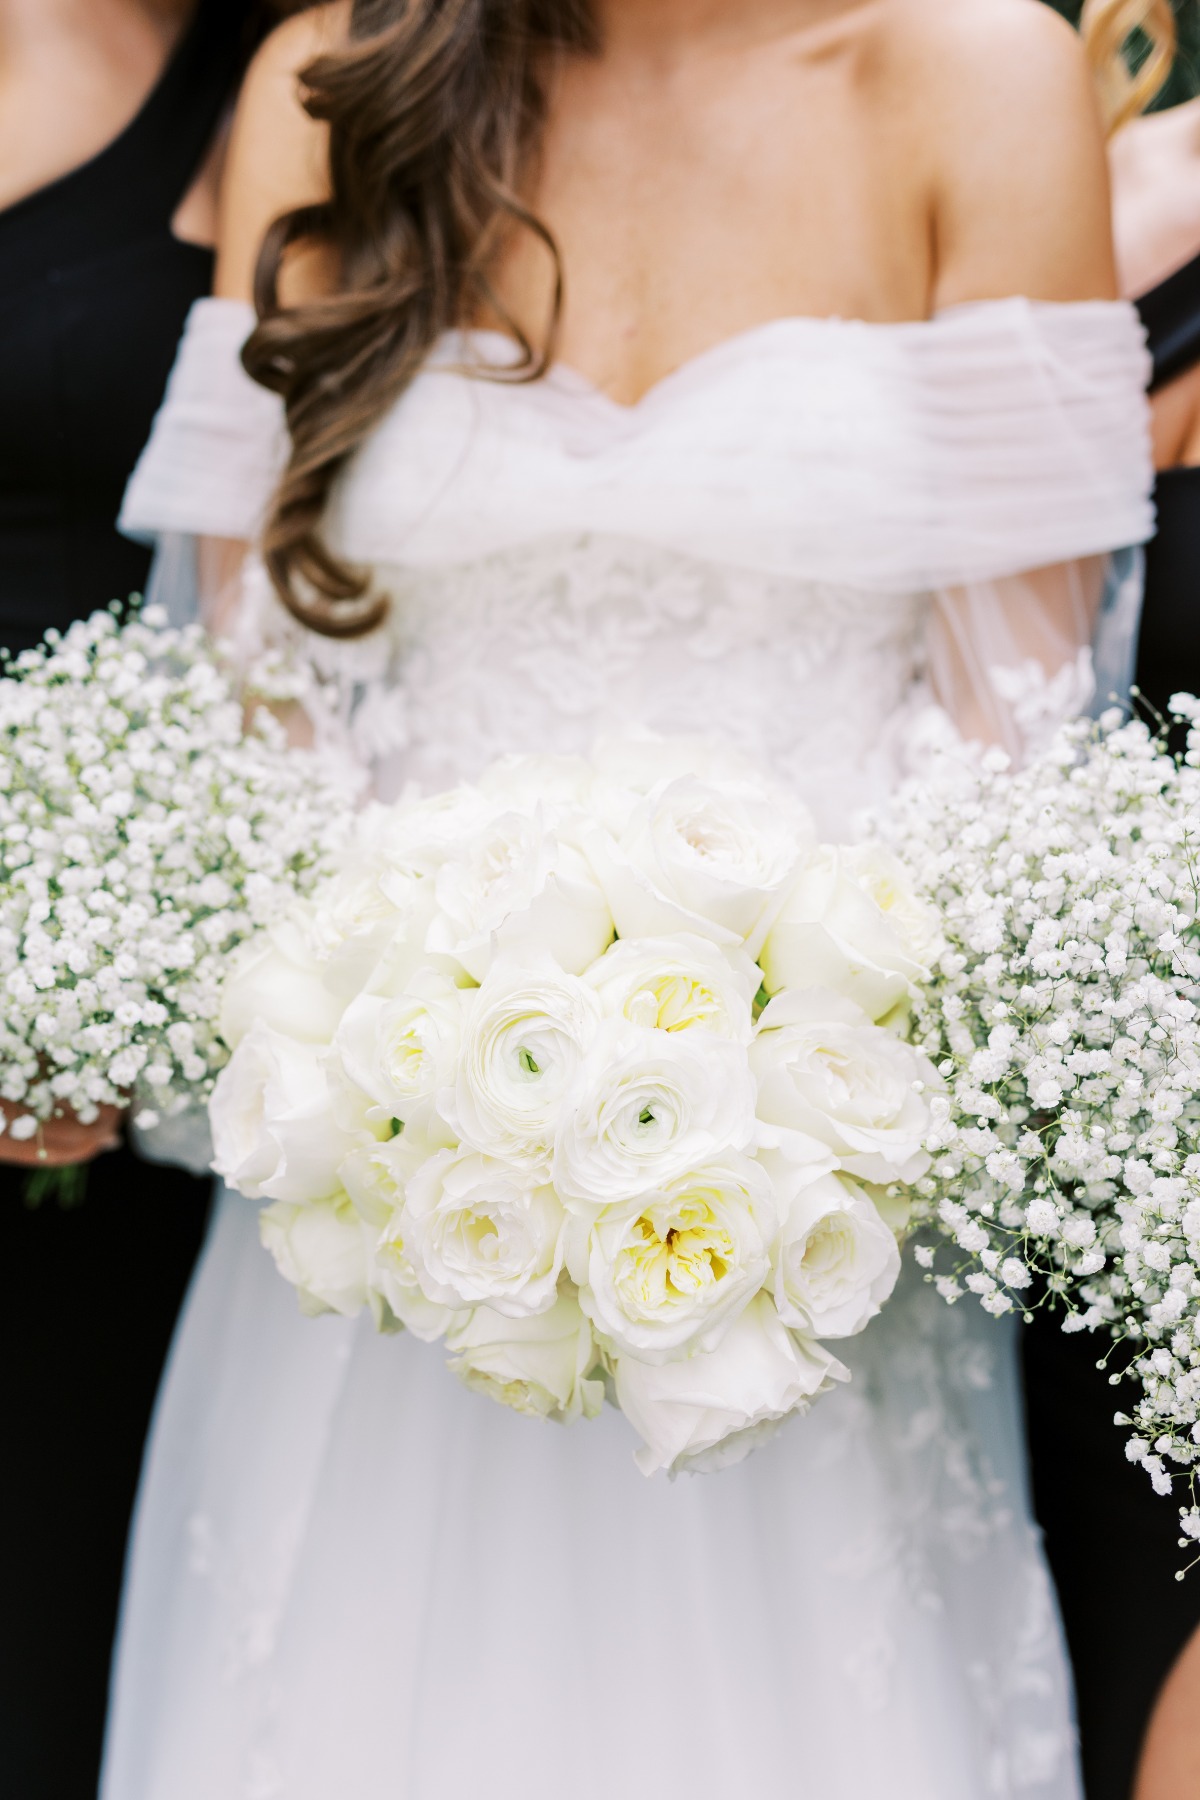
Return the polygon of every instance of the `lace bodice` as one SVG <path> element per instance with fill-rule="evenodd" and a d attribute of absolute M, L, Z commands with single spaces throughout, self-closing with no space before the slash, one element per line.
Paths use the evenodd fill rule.
<path fill-rule="evenodd" d="M 741 334 L 677 370 L 632 408 L 616 404 L 567 368 L 529 385 L 503 380 L 510 348 L 493 333 L 451 333 L 354 459 L 334 493 L 326 530 L 338 549 L 371 567 L 392 605 L 383 628 L 351 644 L 315 638 L 286 619 L 259 570 L 251 572 L 239 627 L 246 658 L 283 643 L 293 665 L 316 671 L 320 693 L 308 696 L 324 727 L 372 762 L 385 793 L 406 779 L 442 786 L 509 749 L 585 749 L 599 731 L 628 724 L 732 738 L 794 783 L 832 832 L 895 781 L 902 746 L 929 709 L 930 620 L 953 590 L 971 614 L 956 638 L 1009 635 L 989 663 L 1023 669 L 1029 595 L 1003 601 L 998 587 L 1018 571 L 1135 543 L 1149 531 L 1144 349 L 1132 309 L 1103 303 L 1053 307 L 1014 300 L 957 308 L 926 324 L 870 326 L 843 320 L 784 319 Z M 155 433 L 131 483 L 122 520 L 129 531 L 186 530 L 252 537 L 282 453 L 279 402 L 249 382 L 236 359 L 250 309 L 212 301 L 196 307 Z M 1080 648 L 1067 630 L 1062 664 Z M 1069 669 L 1064 694 L 1079 698 Z"/>

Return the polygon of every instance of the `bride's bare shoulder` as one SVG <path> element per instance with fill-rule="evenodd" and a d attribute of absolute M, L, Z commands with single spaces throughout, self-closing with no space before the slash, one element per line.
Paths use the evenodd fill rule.
<path fill-rule="evenodd" d="M 911 136 L 929 176 L 938 254 L 938 304 L 1019 292 L 1054 301 L 1106 296 L 1114 291 L 1107 170 L 1098 101 L 1083 46 L 1074 30 L 1042 0 L 897 0 L 880 11 L 880 70 L 890 89 L 909 96 Z"/>
<path fill-rule="evenodd" d="M 329 190 L 327 126 L 309 116 L 302 104 L 302 72 L 317 56 L 339 47 L 348 37 L 351 0 L 334 0 L 294 15 L 268 35 L 250 65 L 239 97 L 222 185 L 215 292 L 227 298 L 251 298 L 254 270 L 264 234 L 272 222 L 287 211 L 326 199 Z"/>

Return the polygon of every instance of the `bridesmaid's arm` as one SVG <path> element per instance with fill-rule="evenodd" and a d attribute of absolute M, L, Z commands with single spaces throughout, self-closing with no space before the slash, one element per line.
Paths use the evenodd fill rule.
<path fill-rule="evenodd" d="M 1138 1772 L 1134 1800 L 1186 1800 L 1200 1792 L 1200 1629 L 1189 1642 L 1163 1688 L 1150 1723 Z"/>
<path fill-rule="evenodd" d="M 254 275 L 263 238 L 274 220 L 295 208 L 321 203 L 329 195 L 328 128 L 303 111 L 300 74 L 309 62 L 345 39 L 350 7 L 340 0 L 299 14 L 273 32 L 259 50 L 247 74 L 233 124 L 219 208 L 215 293 L 220 297 L 251 301 L 254 296 Z M 304 247 L 287 256 L 280 292 L 285 303 L 296 303 L 328 288 L 332 265 L 320 251 Z"/>

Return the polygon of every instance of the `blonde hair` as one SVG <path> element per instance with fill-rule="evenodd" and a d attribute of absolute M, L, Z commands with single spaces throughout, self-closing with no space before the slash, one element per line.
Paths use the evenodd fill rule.
<path fill-rule="evenodd" d="M 1177 39 L 1175 20 L 1170 0 L 1085 0 L 1080 19 L 1080 29 L 1100 94 L 1106 129 L 1110 136 L 1146 109 L 1168 78 L 1175 55 Z M 1128 56 L 1130 39 L 1138 33 L 1150 46 L 1135 72 Z"/>

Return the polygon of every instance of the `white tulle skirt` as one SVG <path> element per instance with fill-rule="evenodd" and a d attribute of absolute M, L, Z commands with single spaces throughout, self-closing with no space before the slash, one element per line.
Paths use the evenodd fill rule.
<path fill-rule="evenodd" d="M 366 1321 L 305 1320 L 257 1240 L 254 1207 L 226 1192 L 180 1325 L 150 1444 L 131 1550 L 102 1800 L 692 1800 L 760 1793 L 795 1800 L 1078 1800 L 1069 1688 L 1054 1605 L 1026 1506 L 1011 1334 L 973 1308 L 950 1309 L 912 1278 L 851 1352 L 854 1379 L 739 1467 L 713 1476 L 645 1480 L 632 1463 L 632 1432 L 616 1412 L 568 1429 L 524 1419 L 459 1386 L 435 1351 L 411 1339 L 377 1338 Z"/>

